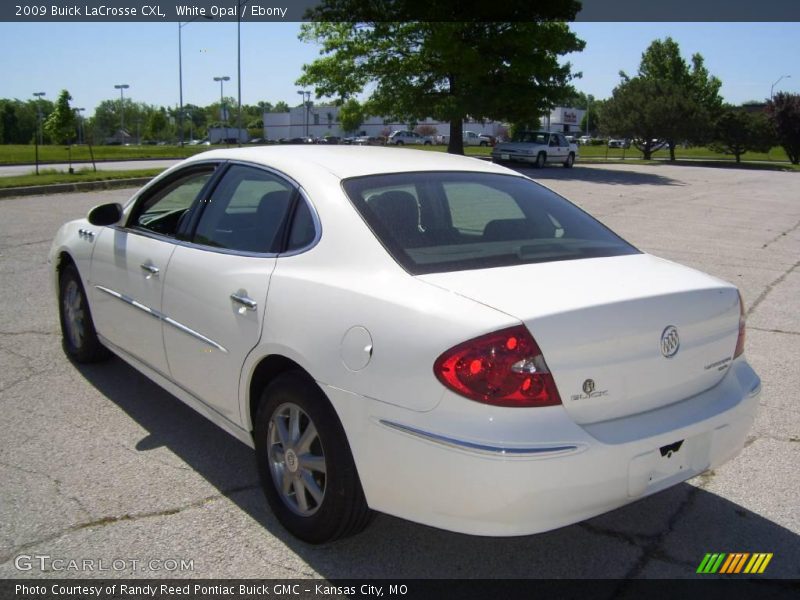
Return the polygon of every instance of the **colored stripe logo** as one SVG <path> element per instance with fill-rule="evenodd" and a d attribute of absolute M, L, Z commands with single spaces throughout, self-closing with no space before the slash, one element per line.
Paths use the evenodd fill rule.
<path fill-rule="evenodd" d="M 701 574 L 762 574 L 766 569 L 773 556 L 773 553 L 707 553 L 697 569 L 696 573 Z"/>

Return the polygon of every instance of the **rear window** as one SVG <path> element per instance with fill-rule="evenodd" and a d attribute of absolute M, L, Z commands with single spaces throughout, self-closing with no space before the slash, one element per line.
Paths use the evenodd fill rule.
<path fill-rule="evenodd" d="M 344 190 L 375 235 L 397 262 L 413 275 L 544 262 L 635 254 L 640 252 L 573 204 L 544 187 L 521 177 L 482 173 L 446 172 L 425 172 L 380 175 L 348 179 L 343 182 Z"/>

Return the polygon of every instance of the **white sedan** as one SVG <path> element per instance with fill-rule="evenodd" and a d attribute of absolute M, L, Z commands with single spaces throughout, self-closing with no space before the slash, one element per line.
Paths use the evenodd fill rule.
<path fill-rule="evenodd" d="M 386 148 L 278 146 L 209 151 L 190 158 L 150 182 L 125 205 L 105 204 L 59 229 L 50 254 L 66 353 L 77 362 L 97 361 L 114 353 L 254 450 L 267 500 L 280 522 L 297 537 L 316 544 L 359 532 L 375 510 L 459 533 L 506 536 L 535 533 L 574 523 L 642 498 L 722 464 L 741 450 L 756 412 L 760 381 L 744 358 L 744 311 L 738 289 L 724 281 L 639 251 L 565 199 L 517 172 L 472 158 Z"/>

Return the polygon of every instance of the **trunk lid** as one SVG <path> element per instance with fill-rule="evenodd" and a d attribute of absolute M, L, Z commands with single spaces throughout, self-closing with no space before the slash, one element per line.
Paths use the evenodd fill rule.
<path fill-rule="evenodd" d="M 729 367 L 737 341 L 739 320 L 738 292 L 734 286 L 704 273 L 646 254 L 565 261 L 478 270 L 423 275 L 418 278 L 501 311 L 521 320 L 534 336 L 555 379 L 564 407 L 577 423 L 592 423 L 644 412 L 679 401 L 715 386 Z"/>

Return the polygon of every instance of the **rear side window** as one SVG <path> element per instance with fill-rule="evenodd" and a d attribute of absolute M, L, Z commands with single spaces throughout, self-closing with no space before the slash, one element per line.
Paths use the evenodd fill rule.
<path fill-rule="evenodd" d="M 199 244 L 228 250 L 263 253 L 278 252 L 281 242 L 280 235 L 289 211 L 294 190 L 288 182 L 266 171 L 241 165 L 233 165 L 228 170 L 214 190 L 205 207 L 197 227 L 193 241 Z"/>
<path fill-rule="evenodd" d="M 522 177 L 483 173 L 445 172 L 425 172 L 382 175 L 349 179 L 342 182 L 345 191 L 372 231 L 397 262 L 412 274 L 420 274 L 566 260 L 636 254 L 637 250 L 573 204 L 549 190 Z"/>

